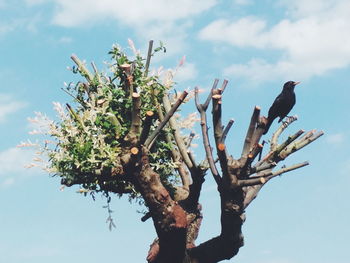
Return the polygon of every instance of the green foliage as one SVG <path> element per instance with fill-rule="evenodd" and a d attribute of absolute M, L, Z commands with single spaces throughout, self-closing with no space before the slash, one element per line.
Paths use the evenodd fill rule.
<path fill-rule="evenodd" d="M 118 46 L 114 46 L 110 52 L 112 60 L 109 66 L 110 71 L 109 75 L 96 72 L 93 76 L 84 66 L 73 67 L 73 73 L 79 74 L 88 81 L 68 84 L 65 91 L 75 98 L 75 103 L 71 106 L 67 104 L 66 109 L 58 103 L 54 104 L 60 118 L 58 122 L 50 122 L 48 133 L 52 137 L 51 143 L 45 143 L 43 150 L 49 157 L 48 171 L 62 178 L 62 184 L 67 186 L 76 185 L 81 185 L 81 193 L 93 195 L 97 192 L 108 193 L 111 188 L 120 195 L 127 194 L 132 199 L 140 196 L 128 178 L 128 171 L 124 171 L 122 157 L 128 149 L 129 145 L 125 138 L 131 128 L 132 104 L 131 93 L 136 91 L 140 94 L 141 102 L 141 117 L 143 121 L 147 111 L 151 111 L 155 113 L 162 108 L 162 99 L 171 87 L 160 84 L 159 76 L 145 76 L 145 59 L 137 53 L 134 59 L 130 59 L 124 51 Z M 152 168 L 160 174 L 163 183 L 171 189 L 171 185 L 177 181 L 175 169 L 176 165 L 171 158 L 171 150 L 174 144 L 165 142 L 165 132 L 171 134 L 172 130 L 166 130 L 161 133 L 151 150 L 150 159 Z M 151 131 L 155 129 L 158 122 L 155 118 Z M 166 51 L 162 44 L 154 53 L 161 50 Z M 133 85 L 133 91 L 129 88 Z"/>

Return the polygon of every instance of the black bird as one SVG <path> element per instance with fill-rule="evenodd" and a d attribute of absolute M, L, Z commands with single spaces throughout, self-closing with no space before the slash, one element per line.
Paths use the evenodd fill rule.
<path fill-rule="evenodd" d="M 274 120 L 278 117 L 280 117 L 279 121 L 277 122 L 281 122 L 287 115 L 291 110 L 295 104 L 296 103 L 296 99 L 294 91 L 294 87 L 301 82 L 289 81 L 284 84 L 282 92 L 278 95 L 269 110 L 268 115 L 268 121 L 265 127 L 265 131 L 264 134 L 266 134 Z"/>

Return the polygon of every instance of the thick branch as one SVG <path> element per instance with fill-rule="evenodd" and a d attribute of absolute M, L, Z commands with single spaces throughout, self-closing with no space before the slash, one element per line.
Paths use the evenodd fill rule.
<path fill-rule="evenodd" d="M 141 170 L 136 169 L 133 173 L 138 186 L 147 206 L 151 212 L 153 221 L 158 235 L 160 249 L 158 257 L 160 262 L 166 262 L 175 263 L 182 262 L 185 254 L 186 242 L 186 231 L 187 225 L 186 214 L 179 204 L 172 199 L 167 191 L 162 184 L 159 175 L 153 171 L 149 164 L 149 161 L 147 156 L 148 152 L 146 148 L 142 148 L 142 155 L 140 165 Z"/>
<path fill-rule="evenodd" d="M 146 140 L 149 135 L 150 129 L 152 124 L 153 116 L 154 118 L 154 113 L 151 111 L 147 111 L 146 113 L 146 117 L 144 122 L 142 131 L 140 136 L 139 145 L 143 145 L 144 144 Z"/>
<path fill-rule="evenodd" d="M 131 121 L 131 125 L 130 130 L 126 138 L 126 140 L 130 141 L 132 143 L 131 144 L 135 145 L 137 142 L 137 138 L 140 134 L 141 130 L 141 125 L 142 123 L 140 115 L 141 107 L 141 101 L 140 96 L 138 93 L 134 92 L 132 95 L 132 101 L 133 105 Z"/>
<path fill-rule="evenodd" d="M 256 129 L 257 124 L 259 119 L 260 113 L 260 107 L 256 106 L 255 106 L 251 119 L 248 129 L 245 139 L 243 148 L 241 156 L 244 158 L 248 155 L 251 150 L 253 146 L 252 144 L 253 142 L 253 136 Z"/>

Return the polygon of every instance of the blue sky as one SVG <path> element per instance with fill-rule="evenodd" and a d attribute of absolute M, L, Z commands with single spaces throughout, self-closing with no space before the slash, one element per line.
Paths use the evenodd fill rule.
<path fill-rule="evenodd" d="M 155 235 L 151 221 L 140 223 L 141 215 L 135 211 L 143 209 L 123 199 L 112 199 L 112 207 L 117 228 L 110 233 L 105 222 L 107 215 L 102 197 L 94 201 L 77 194 L 73 188 L 60 191 L 59 180 L 35 169 L 22 168 L 32 161 L 33 153 L 16 147 L 20 142 L 30 138 L 27 117 L 33 116 L 35 111 L 44 112 L 53 117 L 52 101 L 69 102 L 70 98 L 61 91 L 64 81 L 69 82 L 77 79 L 66 68 L 73 65 L 69 58 L 72 52 L 88 62 L 93 61 L 103 69 L 108 58 L 107 53 L 114 42 L 126 47 L 129 37 L 144 54 L 149 39 L 165 41 L 168 52 L 154 60 L 154 67 L 174 68 L 182 57 L 186 55 L 186 62 L 175 77 L 178 91 L 197 86 L 207 90 L 214 78 L 230 80 L 224 99 L 224 120 L 235 118 L 235 123 L 227 141 L 233 155 L 239 152 L 253 107 L 260 104 L 264 115 L 286 80 L 297 80 L 303 82 L 296 87 L 297 103 L 292 112 L 300 117 L 290 128 L 289 134 L 301 129 L 316 129 L 325 131 L 324 136 L 286 161 L 286 165 L 308 160 L 312 165 L 275 179 L 265 187 L 259 196 L 247 210 L 247 220 L 244 225 L 245 245 L 231 262 L 250 263 L 349 263 L 348 247 L 350 207 L 347 193 L 350 182 L 349 132 L 350 20 L 350 3 L 346 0 L 264 0 L 260 1 L 246 0 L 177 0 L 132 1 L 106 0 L 0 0 L 0 220 L 0 262 L 12 263 L 71 262 L 144 262 L 148 248 Z M 198 243 L 219 233 L 219 202 L 213 181 L 208 174 L 202 196 L 204 219 Z M 186 105 L 185 113 L 195 111 L 194 102 Z M 200 146 L 196 149 L 198 157 L 204 157 Z"/>

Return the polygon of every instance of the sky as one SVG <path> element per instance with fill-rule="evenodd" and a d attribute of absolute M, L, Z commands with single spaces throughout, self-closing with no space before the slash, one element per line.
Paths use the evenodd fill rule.
<path fill-rule="evenodd" d="M 73 65 L 70 56 L 74 53 L 87 62 L 94 61 L 99 68 L 104 69 L 109 58 L 107 53 L 115 42 L 127 48 L 129 39 L 133 40 L 137 48 L 146 53 L 148 40 L 163 41 L 168 51 L 154 58 L 152 67 L 175 68 L 184 55 L 187 60 L 175 76 L 177 90 L 193 89 L 196 85 L 207 92 L 215 78 L 230 80 L 223 99 L 224 123 L 232 117 L 236 120 L 227 140 L 228 148 L 233 155 L 239 154 L 253 108 L 259 104 L 264 115 L 285 82 L 289 80 L 302 81 L 296 88 L 297 103 L 290 114 L 299 116 L 298 121 L 292 124 L 284 136 L 295 132 L 300 129 L 324 131 L 325 135 L 309 146 L 299 151 L 285 161 L 286 166 L 308 160 L 310 165 L 277 178 L 268 183 L 246 211 L 247 219 L 243 228 L 245 243 L 238 255 L 228 262 L 253 263 L 349 263 L 350 207 L 347 194 L 350 181 L 349 130 L 350 22 L 350 2 L 346 0 L 259 0 L 176 0 L 131 1 L 109 0 L 0 0 L 0 262 L 12 263 L 73 262 L 144 262 L 149 246 L 155 236 L 151 219 L 144 223 L 140 222 L 142 208 L 123 199 L 113 198 L 111 205 L 116 228 L 110 232 L 106 223 L 107 213 L 104 199 L 98 197 L 95 201 L 76 193 L 77 188 L 66 188 L 60 192 L 59 178 L 54 178 L 40 170 L 24 168 L 33 160 L 34 152 L 16 147 L 19 143 L 31 138 L 28 133 L 32 128 L 27 119 L 39 111 L 55 118 L 52 102 L 71 102 L 71 98 L 61 90 L 65 82 L 75 81 L 76 77 L 67 68 Z M 204 218 L 197 244 L 219 234 L 219 200 L 214 181 L 208 173 L 201 198 Z M 205 158 L 199 139 L 195 150 L 198 159 Z M 195 108 L 193 101 L 184 106 L 184 114 L 194 112 Z M 264 139 L 269 139 L 271 130 Z"/>

